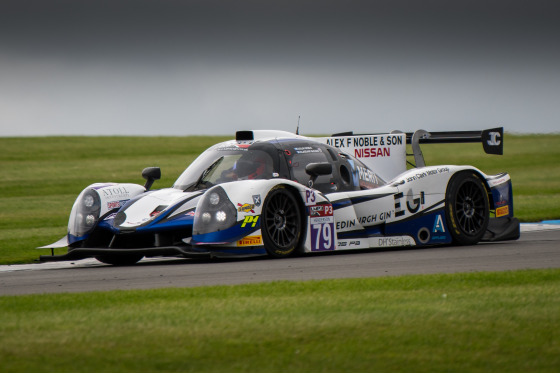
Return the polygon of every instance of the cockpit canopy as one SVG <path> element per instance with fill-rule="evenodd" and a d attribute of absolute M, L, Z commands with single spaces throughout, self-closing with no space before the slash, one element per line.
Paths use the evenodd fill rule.
<path fill-rule="evenodd" d="M 178 189 L 191 191 L 205 189 L 221 183 L 245 180 L 283 178 L 292 180 L 316 189 L 324 193 L 375 188 L 386 183 L 380 177 L 358 160 L 351 156 L 343 153 L 338 149 L 328 145 L 304 139 L 275 139 L 264 141 L 230 141 L 218 144 L 210 148 L 200 155 L 178 178 L 173 187 Z M 332 173 L 327 175 L 320 175 L 311 177 L 306 169 L 307 165 L 324 163 L 332 165 Z"/>

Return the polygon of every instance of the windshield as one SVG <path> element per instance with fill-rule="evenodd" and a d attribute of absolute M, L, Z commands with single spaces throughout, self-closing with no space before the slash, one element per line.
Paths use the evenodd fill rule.
<path fill-rule="evenodd" d="M 174 184 L 173 188 L 184 190 L 194 190 L 205 189 L 217 184 L 234 181 L 252 179 L 270 179 L 273 175 L 273 161 L 270 155 L 265 151 L 258 149 L 254 149 L 248 145 L 241 146 L 236 142 L 228 142 L 211 148 L 199 156 L 181 175 Z"/>

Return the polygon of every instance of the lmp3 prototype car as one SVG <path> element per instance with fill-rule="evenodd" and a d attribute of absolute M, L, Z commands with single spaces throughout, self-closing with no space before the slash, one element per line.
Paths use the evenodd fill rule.
<path fill-rule="evenodd" d="M 171 188 L 150 191 L 153 182 L 162 176 L 158 167 L 144 168 L 145 185 L 118 183 L 94 183 L 80 193 L 71 210 L 67 235 L 57 242 L 42 248 L 68 247 L 68 254 L 40 256 L 41 261 L 72 260 L 93 257 L 104 263 L 119 265 L 134 264 L 146 256 L 217 257 L 268 255 L 275 257 L 285 257 L 298 253 L 449 244 L 470 245 L 482 241 L 511 240 L 519 238 L 519 221 L 513 217 L 512 185 L 509 174 L 487 175 L 472 166 L 425 166 L 419 144 L 434 142 L 482 142 L 486 153 L 503 154 L 503 127 L 479 132 L 426 132 L 361 135 L 345 133 L 323 138 L 312 138 L 276 130 L 238 131 L 235 139 L 215 145 L 204 152 L 182 173 Z M 415 165 L 407 170 L 406 144 L 412 147 Z"/>

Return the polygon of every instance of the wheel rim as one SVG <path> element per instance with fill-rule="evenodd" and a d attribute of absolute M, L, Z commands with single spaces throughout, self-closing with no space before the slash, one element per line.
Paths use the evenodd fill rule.
<path fill-rule="evenodd" d="M 268 235 L 275 245 L 281 248 L 288 248 L 293 246 L 298 239 L 299 218 L 297 210 L 294 203 L 284 194 L 277 194 L 270 199 L 265 210 L 265 224 Z"/>
<path fill-rule="evenodd" d="M 478 233 L 483 227 L 485 220 L 485 204 L 484 193 L 474 182 L 465 182 L 458 190 L 456 202 L 456 211 L 459 224 L 464 232 L 473 235 Z"/>

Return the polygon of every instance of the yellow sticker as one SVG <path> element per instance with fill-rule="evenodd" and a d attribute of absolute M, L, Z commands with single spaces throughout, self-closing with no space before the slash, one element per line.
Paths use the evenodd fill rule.
<path fill-rule="evenodd" d="M 246 216 L 244 219 L 244 220 L 241 225 L 242 228 L 247 226 L 248 224 L 249 226 L 254 228 L 256 225 L 260 216 L 258 215 L 254 216 Z"/>
<path fill-rule="evenodd" d="M 496 209 L 496 217 L 498 217 L 505 216 L 509 214 L 509 206 L 507 205 Z"/>
<path fill-rule="evenodd" d="M 239 246 L 255 246 L 262 245 L 262 236 L 258 235 L 259 236 L 249 236 L 242 239 L 237 242 L 238 247 Z"/>

